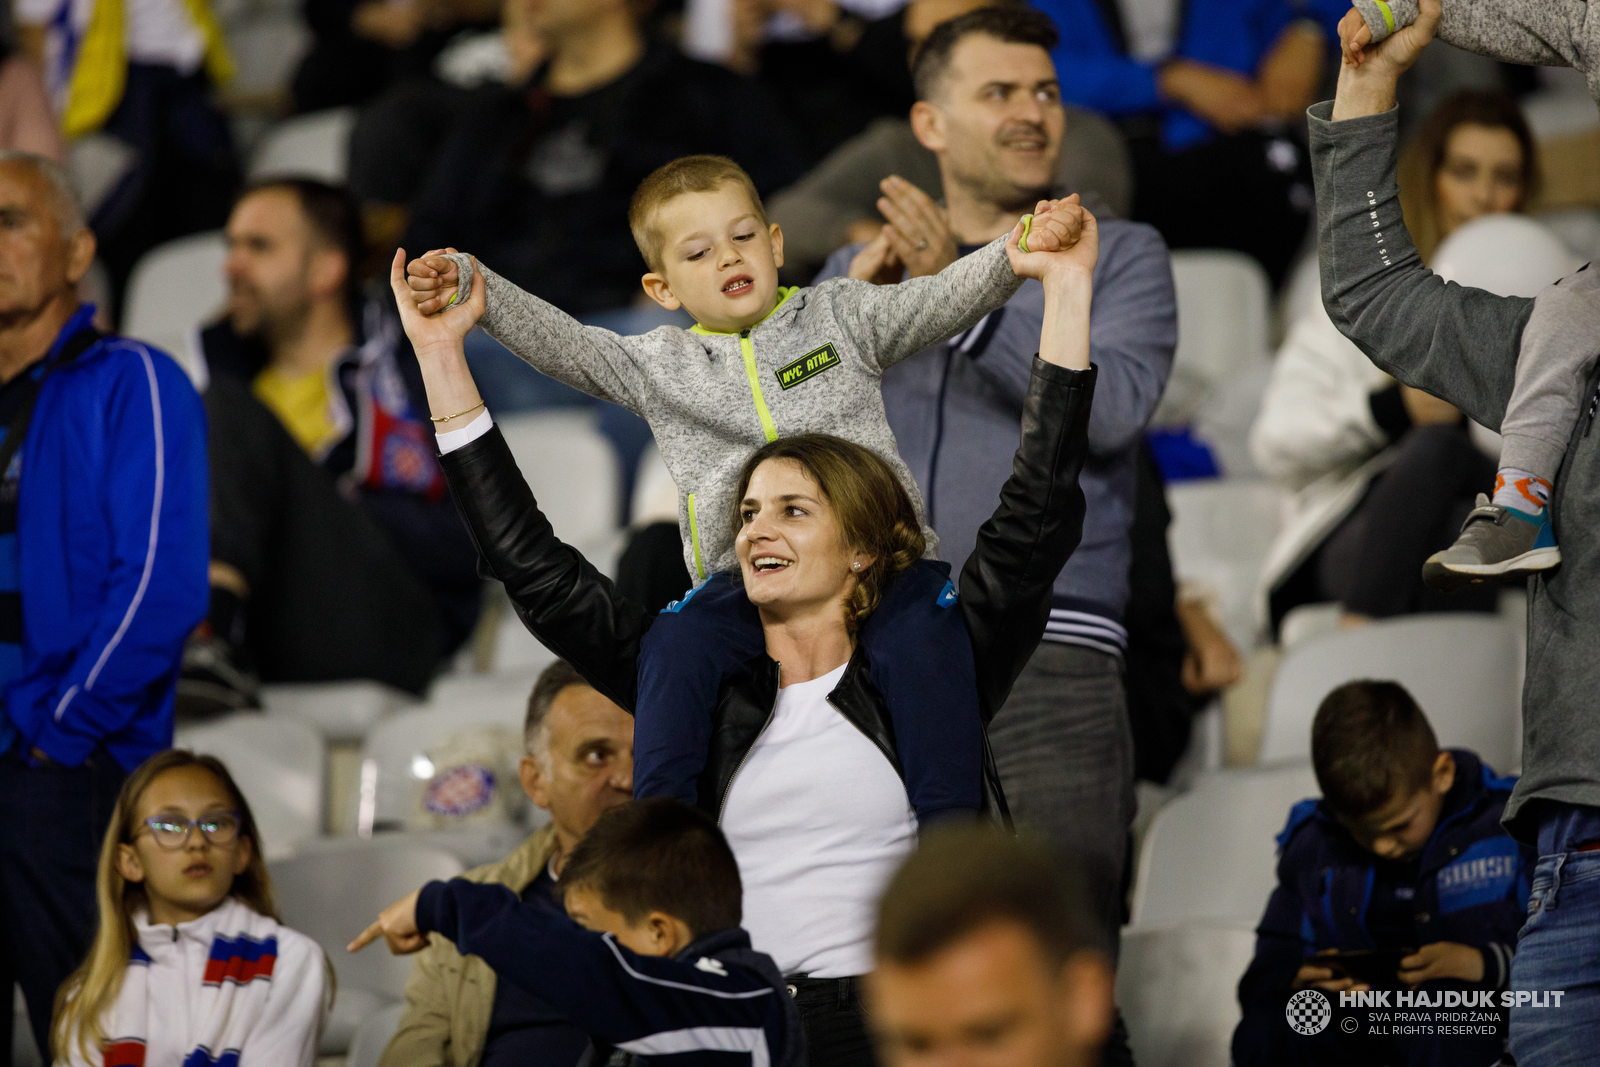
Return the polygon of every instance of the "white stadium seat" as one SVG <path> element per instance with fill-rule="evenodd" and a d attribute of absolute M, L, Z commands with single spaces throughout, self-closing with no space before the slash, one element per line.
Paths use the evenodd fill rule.
<path fill-rule="evenodd" d="M 376 1012 L 401 998 L 413 964 L 410 957 L 393 957 L 382 943 L 372 945 L 358 954 L 348 953 L 344 947 L 388 905 L 431 880 L 452 878 L 464 870 L 460 860 L 447 852 L 404 844 L 355 843 L 345 848 L 311 851 L 269 864 L 283 923 L 317 940 L 332 963 L 337 979 L 337 995 L 322 1038 L 322 1055 L 343 1054 L 363 1022 Z"/>
<path fill-rule="evenodd" d="M 1142 929 L 1192 920 L 1253 925 L 1258 922 L 1276 879 L 1276 834 L 1284 827 L 1290 808 L 1300 800 L 1320 794 L 1309 764 L 1271 768 L 1222 771 L 1200 776 L 1193 789 L 1161 807 L 1144 838 L 1132 899 L 1131 924 Z"/>
<path fill-rule="evenodd" d="M 274 860 L 291 854 L 298 846 L 317 837 L 323 820 L 325 747 L 322 737 L 310 725 L 287 718 L 271 718 L 255 712 L 238 712 L 204 725 L 185 726 L 177 730 L 173 746 L 215 756 L 224 762 L 249 803 L 262 839 L 260 844 L 267 859 Z"/>
<path fill-rule="evenodd" d="M 159 245 L 142 256 L 131 273 L 125 298 L 122 333 L 165 350 L 181 364 L 199 389 L 208 380 L 194 335 L 200 325 L 219 314 L 226 302 L 228 293 L 223 270 L 227 252 L 225 239 L 219 230 L 184 237 Z"/>
<path fill-rule="evenodd" d="M 526 714 L 527 690 L 508 688 L 500 691 L 486 690 L 469 697 L 460 696 L 395 713 L 376 725 L 365 739 L 362 750 L 364 775 L 377 775 L 372 783 L 372 824 L 380 830 L 404 823 L 412 812 L 418 788 L 435 774 L 428 750 L 462 732 L 477 727 L 503 727 L 519 740 Z M 522 809 L 520 781 L 495 782 L 493 788 L 507 790 L 512 811 Z M 507 755 L 507 763 L 514 767 L 521 754 L 521 745 Z"/>
<path fill-rule="evenodd" d="M 1257 621 L 1256 599 L 1259 576 L 1268 551 L 1278 531 L 1284 498 L 1282 491 L 1265 481 L 1228 479 L 1183 482 L 1167 487 L 1167 499 L 1173 519 L 1168 536 L 1176 578 L 1205 586 L 1216 593 L 1221 620 L 1235 644 L 1242 649 L 1253 647 Z"/>
<path fill-rule="evenodd" d="M 596 429 L 595 414 L 587 408 L 510 415 L 496 419 L 520 470 L 559 538 L 586 553 L 604 543 L 615 534 L 620 480 L 617 461 L 609 441 Z"/>
<path fill-rule="evenodd" d="M 234 106 L 266 107 L 285 103 L 295 70 L 313 44 L 313 34 L 297 13 L 286 12 L 246 18 L 231 25 L 225 31 L 228 45 L 238 67 L 236 75 L 226 86 L 226 99 Z"/>
<path fill-rule="evenodd" d="M 344 1067 L 376 1067 L 387 1045 L 398 1030 L 405 1004 L 401 1002 L 392 1004 L 368 1017 L 357 1030 L 350 1044 Z"/>
<path fill-rule="evenodd" d="M 348 681 L 317 683 L 282 683 L 263 686 L 262 701 L 268 716 L 287 716 L 304 721 L 315 727 L 330 741 L 353 741 L 362 739 L 374 723 L 393 710 L 415 703 L 415 697 L 375 681 L 352 680 Z"/>
<path fill-rule="evenodd" d="M 356 117 L 356 108 L 329 109 L 295 117 L 279 123 L 270 129 L 255 150 L 249 165 L 249 174 L 252 181 L 284 176 L 314 178 L 335 185 L 343 185 L 348 177 L 350 136 Z"/>
<path fill-rule="evenodd" d="M 1287 653 L 1275 678 L 1269 699 L 1259 763 L 1310 759 L 1310 728 L 1317 707 L 1328 693 L 1345 682 L 1358 679 L 1395 680 L 1407 688 L 1428 717 L 1441 744 L 1471 748 L 1502 774 L 1514 765 L 1519 720 L 1521 672 L 1515 636 L 1504 618 L 1488 614 L 1450 613 L 1387 620 L 1306 640 Z"/>
<path fill-rule="evenodd" d="M 1122 936 L 1116 983 L 1116 1001 L 1126 1021 L 1135 1062 L 1142 1067 L 1229 1067 L 1231 1038 L 1240 1017 L 1235 988 L 1253 955 L 1255 937 L 1247 925 L 1189 923 L 1167 927 L 1125 930 Z"/>
<path fill-rule="evenodd" d="M 1171 260 L 1178 307 L 1179 336 L 1172 373 L 1152 422 L 1160 427 L 1192 424 L 1224 386 L 1270 367 L 1269 334 L 1270 283 L 1261 267 L 1250 256 L 1227 250 L 1190 250 L 1172 252 Z"/>

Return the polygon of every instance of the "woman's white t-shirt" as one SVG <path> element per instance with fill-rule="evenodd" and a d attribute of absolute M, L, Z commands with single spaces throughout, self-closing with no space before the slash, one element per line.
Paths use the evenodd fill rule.
<path fill-rule="evenodd" d="M 827 675 L 780 689 L 773 717 L 731 781 L 720 821 L 739 866 L 744 892 L 744 924 L 756 949 L 771 954 L 783 975 L 802 974 L 820 978 L 864 975 L 872 969 L 871 942 L 876 904 L 889 878 L 915 846 L 917 825 L 903 782 L 885 754 L 826 699 L 845 671 L 844 664 Z"/>

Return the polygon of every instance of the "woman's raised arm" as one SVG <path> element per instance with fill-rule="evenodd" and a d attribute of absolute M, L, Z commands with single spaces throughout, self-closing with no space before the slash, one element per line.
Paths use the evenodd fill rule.
<path fill-rule="evenodd" d="M 1089 362 L 1089 315 L 1098 239 L 1093 217 L 1086 212 L 1083 236 L 1073 249 L 1052 253 L 1020 253 L 1015 232 L 1007 245 L 1018 273 L 1039 278 L 1045 287 L 1046 301 L 1040 348 L 1024 403 L 1020 444 L 996 511 L 979 530 L 976 547 L 962 570 L 959 601 L 974 647 L 981 710 L 987 722 L 999 710 L 1042 636 L 1048 619 L 1054 582 L 1081 538 L 1085 501 L 1078 479 L 1088 452 L 1087 430 L 1096 374 Z"/>
<path fill-rule="evenodd" d="M 617 593 L 612 583 L 574 548 L 561 542 L 539 507 L 498 428 L 440 457 L 459 509 L 490 576 L 500 580 L 523 622 L 546 646 L 577 669 L 595 689 L 631 713 L 636 702 L 638 643 L 653 619 L 642 609 Z M 403 276 L 404 250 L 397 252 L 390 275 L 403 326 L 415 350 L 435 420 L 454 415 L 441 429 L 466 427 L 483 405 L 464 355 L 462 340 L 484 308 L 483 274 L 475 271 L 471 299 L 449 310 L 423 317 Z"/>

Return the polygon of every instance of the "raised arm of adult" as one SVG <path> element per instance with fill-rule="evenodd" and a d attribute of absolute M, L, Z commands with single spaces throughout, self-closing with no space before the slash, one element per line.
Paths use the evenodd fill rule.
<path fill-rule="evenodd" d="M 1088 425 L 1097 371 L 1089 363 L 1089 315 L 1093 292 L 1093 270 L 1098 257 L 1098 232 L 1093 214 L 1083 210 L 1082 234 L 1072 249 L 1049 253 L 1020 253 L 1015 230 L 1006 245 L 1018 274 L 1039 279 L 1045 288 L 1046 302 L 1040 345 L 1022 412 L 1021 439 L 1009 478 L 1001 489 L 999 506 L 979 530 L 976 546 L 960 574 L 960 603 L 973 645 L 981 711 L 986 721 L 993 718 L 1042 637 L 1049 615 L 1055 579 L 1080 541 L 1086 504 L 1078 479 L 1088 452 Z"/>
<path fill-rule="evenodd" d="M 1335 121 L 1383 113 L 1394 107 L 1396 86 L 1400 75 L 1414 64 L 1422 51 L 1437 33 L 1442 11 L 1440 0 L 1422 0 L 1417 21 L 1393 34 L 1378 45 L 1353 53 L 1347 48 L 1342 56 L 1333 115 Z M 1350 19 L 1361 22 L 1361 17 L 1353 8 L 1341 23 L 1342 37 Z"/>
<path fill-rule="evenodd" d="M 613 585 L 580 552 L 560 541 L 532 495 L 498 427 L 440 458 L 459 510 L 478 549 L 487 575 L 501 581 L 524 624 L 552 651 L 573 665 L 595 689 L 631 713 L 636 702 L 638 642 L 651 620 L 643 610 L 617 593 Z M 484 310 L 485 286 L 482 271 L 474 271 L 470 299 L 444 312 L 422 315 L 405 276 L 404 249 L 397 251 L 391 267 L 391 280 L 404 328 L 416 352 L 434 418 L 451 417 L 442 428 L 463 428 L 482 408 L 482 401 L 465 358 L 462 340 Z"/>
<path fill-rule="evenodd" d="M 1446 283 L 1423 265 L 1404 223 L 1398 191 L 1398 110 L 1394 102 L 1395 82 L 1431 38 L 1441 12 L 1438 0 L 1425 0 L 1418 22 L 1366 51 L 1359 67 L 1347 59 L 1342 63 L 1336 101 L 1316 104 L 1307 111 L 1318 216 L 1318 241 L 1324 305 L 1333 324 L 1381 368 L 1402 382 L 1446 400 L 1486 427 L 1498 428 L 1511 392 L 1521 335 L 1534 302 Z"/>

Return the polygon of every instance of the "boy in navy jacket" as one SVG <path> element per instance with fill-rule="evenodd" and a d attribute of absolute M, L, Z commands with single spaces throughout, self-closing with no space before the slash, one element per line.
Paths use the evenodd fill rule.
<path fill-rule="evenodd" d="M 520 899 L 505 886 L 457 880 L 431 882 L 390 907 L 349 946 L 354 952 L 382 935 L 397 955 L 426 948 L 430 931 L 450 938 L 461 952 L 481 956 L 500 977 L 549 1002 L 592 1036 L 593 1048 L 584 1065 L 669 1064 L 673 1067 L 805 1067 L 804 1034 L 796 1005 L 770 956 L 753 950 L 741 922 L 742 890 L 737 864 L 719 828 L 703 811 L 676 800 L 654 797 L 607 811 L 573 850 L 561 871 L 560 884 L 570 919 Z"/>
<path fill-rule="evenodd" d="M 1392 682 L 1348 682 L 1325 698 L 1313 722 L 1312 756 L 1323 799 L 1302 801 L 1293 808 L 1279 840 L 1279 879 L 1259 928 L 1255 958 L 1238 986 L 1243 1018 L 1232 1040 L 1235 1067 L 1279 1067 L 1284 1063 L 1406 1066 L 1495 1064 L 1504 1050 L 1507 1016 L 1499 993 L 1508 987 L 1510 959 L 1528 898 L 1532 856 L 1503 830 L 1499 820 L 1516 779 L 1498 776 L 1469 750 L 1440 750 L 1428 721 L 1404 688 Z M 1368 986 L 1347 975 L 1325 954 L 1368 949 L 1403 949 L 1397 974 Z M 1304 989 L 1321 990 L 1333 1011 L 1326 1026 L 1314 1035 L 1296 1031 L 1286 1013 L 1291 996 Z M 1370 1008 L 1340 1007 L 1340 992 L 1385 998 Z"/>

